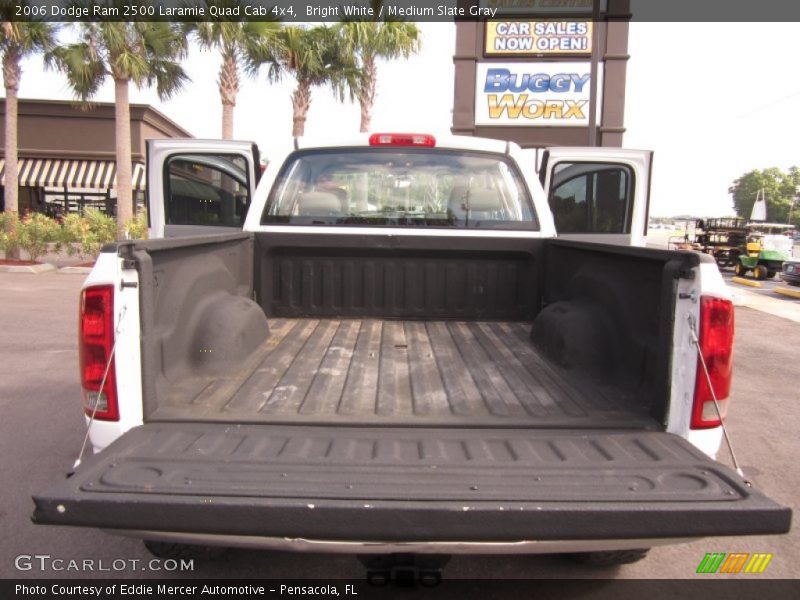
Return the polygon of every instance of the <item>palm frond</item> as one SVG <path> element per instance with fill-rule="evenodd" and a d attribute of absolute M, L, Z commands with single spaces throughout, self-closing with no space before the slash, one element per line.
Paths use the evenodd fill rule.
<path fill-rule="evenodd" d="M 164 100 L 168 99 L 181 90 L 190 79 L 183 68 L 179 63 L 169 60 L 153 60 L 151 63 L 151 71 L 148 79 L 148 83 L 155 86 L 160 99 Z"/>
<path fill-rule="evenodd" d="M 99 35 L 98 37 L 102 40 L 102 44 L 108 52 L 109 56 L 117 56 L 131 52 L 132 47 L 135 43 L 135 38 L 132 29 L 136 26 L 132 24 L 121 22 L 101 22 L 96 24 Z"/>
<path fill-rule="evenodd" d="M 186 55 L 187 43 L 184 29 L 178 24 L 163 22 L 95 22 L 79 24 L 82 42 L 59 46 L 46 55 L 46 65 L 50 68 L 57 68 L 65 73 L 69 84 L 79 99 L 86 100 L 96 94 L 106 76 L 132 81 L 136 86 L 155 85 L 160 97 L 165 98 L 180 90 L 189 78 L 178 61 Z"/>
<path fill-rule="evenodd" d="M 111 54 L 109 57 L 110 68 L 112 76 L 116 79 L 125 79 L 133 81 L 138 86 L 142 86 L 149 80 L 151 68 L 151 64 L 147 57 L 144 53 L 123 51 L 117 54 Z"/>
<path fill-rule="evenodd" d="M 0 27 L 0 53 L 13 52 L 20 57 L 36 53 L 47 53 L 54 47 L 60 24 L 33 20 L 28 22 L 21 22 L 3 21 Z"/>
<path fill-rule="evenodd" d="M 101 86 L 103 81 L 107 74 L 106 68 L 102 60 L 98 60 L 91 50 L 88 42 L 79 42 L 55 48 L 46 58 L 46 66 L 51 67 L 56 67 L 64 73 L 71 88 L 78 100 L 86 101 L 95 95 Z"/>

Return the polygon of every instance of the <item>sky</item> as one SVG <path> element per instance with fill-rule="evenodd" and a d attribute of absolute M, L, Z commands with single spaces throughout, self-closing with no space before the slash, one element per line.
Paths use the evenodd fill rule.
<path fill-rule="evenodd" d="M 631 23 L 629 37 L 624 146 L 655 151 L 651 199 L 651 216 L 685 215 L 718 216 L 734 214 L 728 188 L 737 177 L 754 168 L 778 167 L 783 169 L 800 164 L 800 79 L 795 76 L 800 48 L 800 23 Z M 379 81 L 372 130 L 448 132 L 452 122 L 455 25 L 447 23 L 421 23 L 422 51 L 410 58 L 379 64 Z M 193 49 L 184 64 L 192 82 L 175 98 L 162 103 L 152 90 L 131 90 L 131 102 L 151 104 L 198 138 L 219 138 L 221 129 L 221 109 L 216 81 L 220 60 L 216 52 Z M 266 157 L 277 155 L 291 147 L 291 77 L 271 85 L 264 76 L 243 79 L 235 115 L 235 138 L 256 141 Z M 314 90 L 305 134 L 352 136 L 359 131 L 359 105 L 338 102 L 323 88 Z M 62 74 L 43 71 L 39 58 L 25 61 L 20 98 L 72 99 L 72 94 Z M 113 102 L 113 88 L 109 81 L 97 95 L 95 100 Z"/>

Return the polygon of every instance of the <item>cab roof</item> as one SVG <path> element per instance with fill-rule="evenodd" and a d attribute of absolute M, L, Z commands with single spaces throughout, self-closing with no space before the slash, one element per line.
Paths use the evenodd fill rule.
<path fill-rule="evenodd" d="M 454 136 L 447 133 L 440 134 L 434 132 L 430 134 L 434 136 L 436 141 L 435 148 L 479 151 L 505 154 L 521 150 L 517 144 L 500 140 L 467 136 Z M 334 148 L 363 147 L 370 147 L 370 136 L 380 132 L 372 132 L 357 135 L 350 138 L 332 137 L 307 137 L 295 138 L 295 149 Z M 388 133 L 426 133 L 428 132 L 385 132 Z M 396 146 L 400 148 L 406 148 L 414 146 Z"/>

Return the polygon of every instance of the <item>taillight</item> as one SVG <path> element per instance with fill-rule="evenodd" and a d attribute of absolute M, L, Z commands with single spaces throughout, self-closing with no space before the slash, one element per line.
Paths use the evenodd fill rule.
<path fill-rule="evenodd" d="M 714 405 L 714 401 L 709 384 L 709 379 L 716 396 L 722 418 L 726 416 L 732 376 L 732 359 L 734 331 L 734 309 L 731 301 L 715 297 L 703 296 L 700 302 L 699 341 L 700 349 L 708 371 L 708 378 L 698 357 L 691 427 L 695 429 L 714 428 L 722 423 Z"/>
<path fill-rule="evenodd" d="M 110 285 L 87 287 L 82 293 L 80 308 L 79 338 L 80 342 L 80 367 L 84 409 L 86 414 L 100 420 L 115 421 L 119 420 L 114 360 L 112 354 L 114 343 L 114 309 L 113 304 L 114 288 Z"/>
<path fill-rule="evenodd" d="M 428 134 L 400 133 L 375 133 L 370 136 L 369 143 L 372 146 L 410 146 L 435 147 L 436 143 L 435 136 Z"/>

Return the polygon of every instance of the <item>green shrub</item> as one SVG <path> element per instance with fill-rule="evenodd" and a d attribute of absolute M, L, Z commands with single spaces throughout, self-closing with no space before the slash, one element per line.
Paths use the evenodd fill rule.
<path fill-rule="evenodd" d="M 55 220 L 41 213 L 30 213 L 23 218 L 19 226 L 19 246 L 28 253 L 31 261 L 37 261 L 40 256 L 47 252 L 49 242 L 57 242 L 60 236 L 60 226 Z"/>
<path fill-rule="evenodd" d="M 4 212 L 0 214 L 0 249 L 2 249 L 6 258 L 17 255 L 19 247 L 19 220 L 17 212 Z"/>
<path fill-rule="evenodd" d="M 89 233 L 89 224 L 86 218 L 76 213 L 70 213 L 64 217 L 57 245 L 57 252 L 65 251 L 70 256 L 76 255 L 80 257 L 84 257 L 83 242 L 85 238 Z"/>
<path fill-rule="evenodd" d="M 125 225 L 126 234 L 128 239 L 140 240 L 141 239 L 147 239 L 148 233 L 148 222 L 146 210 L 141 210 L 130 220 Z"/>
<path fill-rule="evenodd" d="M 83 217 L 88 225 L 81 241 L 82 255 L 96 257 L 103 246 L 116 240 L 116 223 L 115 219 L 106 215 L 102 212 L 96 209 L 87 208 Z"/>

